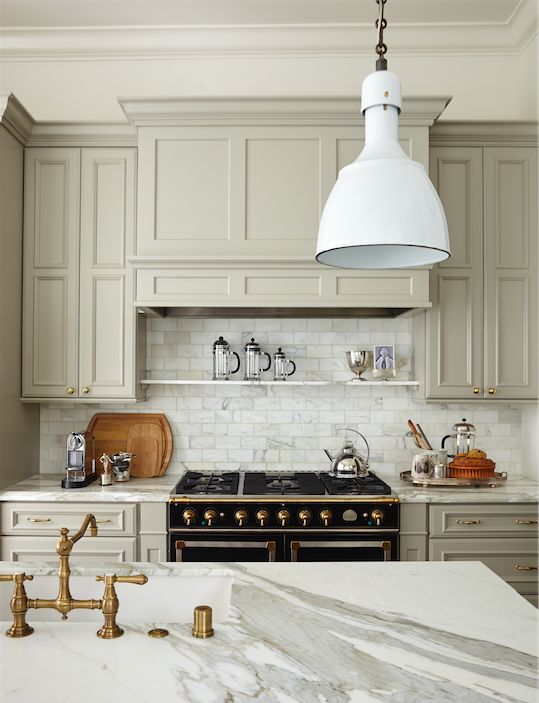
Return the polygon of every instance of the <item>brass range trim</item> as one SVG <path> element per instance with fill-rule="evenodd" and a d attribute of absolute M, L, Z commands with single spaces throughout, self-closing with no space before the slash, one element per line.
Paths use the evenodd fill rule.
<path fill-rule="evenodd" d="M 169 502 L 173 503 L 188 504 L 193 503 L 198 504 L 202 503 L 207 504 L 212 503 L 255 503 L 260 504 L 265 503 L 288 504 L 325 503 L 383 503 L 396 504 L 400 502 L 398 497 L 394 496 L 352 495 L 347 494 L 346 496 L 330 495 L 305 496 L 301 497 L 290 497 L 286 495 L 241 495 L 227 496 L 207 494 L 208 495 L 184 496 L 175 495 L 170 497 Z"/>
<path fill-rule="evenodd" d="M 399 528 L 369 528 L 355 527 L 351 525 L 350 527 L 328 528 L 318 527 L 314 528 L 306 527 L 283 528 L 279 526 L 267 527 L 246 526 L 242 528 L 219 527 L 211 528 L 180 527 L 170 529 L 169 534 L 173 536 L 177 534 L 201 534 L 207 536 L 210 534 L 222 535 L 220 534 L 228 534 L 269 533 L 290 534 L 288 533 L 315 534 L 330 534 L 337 533 L 370 534 L 377 535 L 390 533 L 395 534 L 399 533 Z"/>

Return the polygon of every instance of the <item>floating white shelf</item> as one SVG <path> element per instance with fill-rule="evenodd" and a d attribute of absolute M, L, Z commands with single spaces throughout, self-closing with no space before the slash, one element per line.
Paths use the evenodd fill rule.
<path fill-rule="evenodd" d="M 178 379 L 145 379 L 141 381 L 141 385 L 243 385 L 250 386 L 254 385 L 263 386 L 273 385 L 318 386 L 323 386 L 331 384 L 341 384 L 360 387 L 373 386 L 418 386 L 420 381 L 400 380 L 344 381 L 336 381 L 332 382 L 324 380 L 313 380 L 295 381 L 291 380 L 281 381 L 272 381 L 264 380 L 260 381 L 232 380 Z"/>
<path fill-rule="evenodd" d="M 293 381 L 289 380 L 285 381 L 269 381 L 265 380 L 261 381 L 235 380 L 214 380 L 192 379 L 178 379 L 170 380 L 164 379 L 160 380 L 152 379 L 141 380 L 142 385 L 241 385 L 250 386 L 284 385 L 282 384 L 299 386 L 312 385 L 320 386 L 329 384 L 329 381 Z"/>

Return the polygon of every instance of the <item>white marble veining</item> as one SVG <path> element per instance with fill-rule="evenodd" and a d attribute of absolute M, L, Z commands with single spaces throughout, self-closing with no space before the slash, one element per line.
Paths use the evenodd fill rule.
<path fill-rule="evenodd" d="M 132 479 L 125 483 L 114 483 L 110 486 L 102 487 L 97 481 L 85 488 L 69 490 L 62 489 L 60 485 L 62 475 L 39 474 L 0 491 L 0 501 L 23 501 L 100 502 L 165 502 L 179 479 L 178 475 L 167 475 L 158 478 L 140 479 Z M 509 478 L 506 485 L 495 488 L 466 489 L 440 488 L 425 489 L 420 486 L 415 486 L 396 477 L 381 475 L 389 483 L 401 502 L 436 503 L 523 503 L 537 502 L 539 495 L 539 484 L 532 479 L 521 477 Z"/>
<path fill-rule="evenodd" d="M 155 478 L 132 478 L 127 482 L 114 482 L 109 486 L 101 486 L 99 479 L 86 487 L 75 489 L 62 489 L 61 481 L 65 474 L 38 474 L 0 490 L 0 501 L 33 501 L 90 502 L 164 502 L 168 500 L 171 492 L 179 479 L 179 476 L 167 475 Z"/>
<path fill-rule="evenodd" d="M 185 464 L 194 470 L 206 470 L 211 464 L 222 470 L 277 470 L 300 471 L 327 470 L 328 464 L 323 448 L 336 452 L 344 439 L 343 427 L 354 427 L 369 439 L 372 469 L 396 477 L 402 470 L 409 470 L 415 447 L 404 440 L 408 417 L 421 425 L 435 447 L 464 416 L 477 428 L 477 444 L 496 462 L 498 469 L 516 474 L 527 473 L 522 460 L 523 441 L 521 404 L 496 400 L 428 403 L 410 388 L 394 386 L 391 381 L 377 387 L 359 383 L 348 386 L 342 384 L 354 376 L 346 364 L 345 351 L 351 349 L 371 349 L 374 344 L 394 344 L 396 356 L 408 361 L 399 372 L 400 379 L 422 378 L 422 368 L 412 368 L 413 331 L 411 319 L 307 318 L 148 318 L 147 379 L 211 378 L 212 344 L 221 333 L 241 356 L 244 343 L 254 336 L 266 352 L 272 353 L 280 346 L 295 362 L 298 370 L 290 380 L 324 380 L 327 386 L 292 386 L 288 381 L 272 386 L 226 384 L 204 385 L 151 385 L 146 388 L 146 400 L 133 405 L 51 402 L 40 406 L 40 472 L 57 472 L 65 462 L 65 438 L 71 432 L 85 427 L 96 412 L 164 412 L 171 424 L 174 446 L 168 474 L 182 474 Z M 274 378 L 271 370 L 263 374 L 263 380 Z"/>
<path fill-rule="evenodd" d="M 226 564 L 234 574 L 231 617 L 217 628 L 214 639 L 194 640 L 189 625 L 167 625 L 171 635 L 156 641 L 145 634 L 153 624 L 126 627 L 124 637 L 106 642 L 95 637 L 95 625 L 69 622 L 36 623 L 36 633 L 25 639 L 0 638 L 0 695 L 1 703 L 114 701 L 208 703 L 252 703 L 380 703 L 391 700 L 406 703 L 422 701 L 458 703 L 527 702 L 537 701 L 537 610 L 481 563 L 430 563 Z M 214 568 L 210 564 L 174 565 L 118 564 L 116 570 L 177 575 Z M 81 569 L 74 565 L 73 572 L 103 571 L 105 564 Z M 23 565 L 0 563 L 0 572 Z M 48 567 L 35 565 L 36 573 Z"/>

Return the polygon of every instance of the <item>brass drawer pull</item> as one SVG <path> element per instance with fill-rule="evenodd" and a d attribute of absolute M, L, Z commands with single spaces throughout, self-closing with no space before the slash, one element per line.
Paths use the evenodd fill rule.
<path fill-rule="evenodd" d="M 524 520 L 516 519 L 515 522 L 516 524 L 527 525 L 538 524 L 538 520 Z"/>
<path fill-rule="evenodd" d="M 27 517 L 27 521 L 31 523 L 46 523 L 51 522 L 51 519 L 49 518 L 33 518 Z"/>
<path fill-rule="evenodd" d="M 109 519 L 97 520 L 96 518 L 96 524 L 102 524 L 111 523 L 111 520 Z"/>
<path fill-rule="evenodd" d="M 481 521 L 479 520 L 463 520 L 457 519 L 455 524 L 464 525 L 477 525 L 481 523 Z"/>
<path fill-rule="evenodd" d="M 516 565 L 516 569 L 519 570 L 527 570 L 525 571 L 532 570 L 538 570 L 539 568 L 538 566 L 526 565 Z"/>

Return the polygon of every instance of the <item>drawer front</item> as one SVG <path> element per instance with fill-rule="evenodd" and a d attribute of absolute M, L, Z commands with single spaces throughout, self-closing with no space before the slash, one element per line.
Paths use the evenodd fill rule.
<path fill-rule="evenodd" d="M 533 538 L 519 539 L 434 539 L 429 541 L 429 560 L 438 561 L 480 561 L 506 581 L 521 593 L 534 594 L 538 592 L 537 580 L 538 570 L 538 540 Z"/>
<path fill-rule="evenodd" d="M 437 505 L 429 507 L 429 517 L 430 537 L 482 536 L 495 536 L 506 537 L 519 535 L 533 537 L 537 535 L 538 521 L 538 509 L 537 504 L 459 504 L 455 505 Z"/>
<path fill-rule="evenodd" d="M 98 528 L 98 538 L 108 536 L 135 536 L 136 514 L 136 505 L 132 504 L 102 503 L 45 503 L 33 502 L 27 503 L 17 502 L 1 503 L 1 530 L 3 535 L 58 535 L 60 528 L 67 527 L 71 533 L 79 529 L 86 515 L 90 513 L 95 516 Z"/>
<path fill-rule="evenodd" d="M 73 549 L 71 560 L 72 564 L 93 564 L 105 561 L 116 562 L 127 562 L 136 561 L 137 557 L 136 550 L 136 538 L 116 538 L 104 537 L 99 539 L 88 537 L 80 540 Z M 0 559 L 4 561 L 44 561 L 57 562 L 58 558 L 56 551 L 57 537 L 36 536 L 14 537 L 0 537 Z"/>

